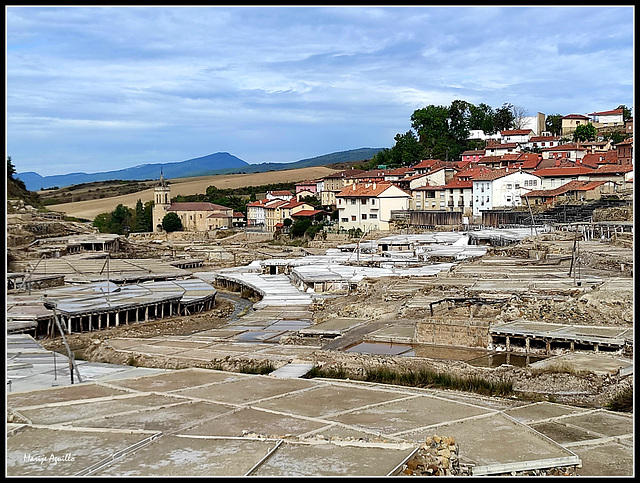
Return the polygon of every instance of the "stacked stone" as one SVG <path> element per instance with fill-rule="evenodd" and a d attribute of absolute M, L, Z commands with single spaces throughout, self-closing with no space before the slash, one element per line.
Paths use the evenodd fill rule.
<path fill-rule="evenodd" d="M 452 476 L 461 475 L 458 454 L 458 447 L 453 437 L 442 437 L 438 435 L 434 435 L 426 438 L 425 442 L 421 444 L 417 452 L 405 463 L 404 474 L 414 476 Z"/>

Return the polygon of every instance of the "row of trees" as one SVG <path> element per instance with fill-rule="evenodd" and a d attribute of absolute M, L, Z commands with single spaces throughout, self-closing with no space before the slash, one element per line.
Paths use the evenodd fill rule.
<path fill-rule="evenodd" d="M 437 159 L 448 160 L 459 159 L 463 151 L 482 147 L 482 141 L 468 139 L 471 130 L 481 130 L 488 134 L 493 134 L 502 130 L 516 128 L 524 123 L 525 113 L 523 108 L 509 104 L 504 104 L 499 108 L 495 109 L 483 102 L 477 106 L 462 100 L 455 100 L 448 106 L 431 105 L 415 110 L 411 117 L 411 129 L 403 134 L 397 134 L 394 138 L 395 144 L 391 149 L 386 148 L 375 155 L 366 166 L 367 170 L 382 164 L 391 168 L 410 166 L 423 159 Z"/>
<path fill-rule="evenodd" d="M 152 213 L 153 207 L 153 201 L 148 201 L 143 205 L 142 201 L 138 199 L 134 210 L 120 203 L 112 212 L 98 214 L 94 219 L 93 224 L 102 233 L 111 233 L 125 235 L 131 232 L 148 232 L 153 230 L 153 217 Z"/>
<path fill-rule="evenodd" d="M 485 148 L 485 141 L 469 139 L 470 131 L 481 130 L 489 136 L 503 130 L 518 129 L 524 128 L 527 114 L 524 108 L 507 103 L 496 109 L 486 104 L 482 103 L 477 106 L 463 100 L 454 100 L 449 106 L 429 105 L 414 111 L 411 117 L 411 129 L 403 134 L 398 133 L 394 138 L 395 143 L 392 148 L 385 148 L 361 167 L 367 170 L 382 165 L 392 168 L 411 166 L 423 159 L 459 160 L 464 151 Z M 562 115 L 554 114 L 545 117 L 545 130 L 556 136 L 562 135 Z M 596 135 L 589 129 L 582 128 L 577 134 L 575 140 L 593 140 Z M 624 121 L 631 119 L 631 112 L 626 106 L 622 105 L 616 108 L 623 110 Z M 614 143 L 624 139 L 620 133 L 612 133 L 608 135 Z"/>

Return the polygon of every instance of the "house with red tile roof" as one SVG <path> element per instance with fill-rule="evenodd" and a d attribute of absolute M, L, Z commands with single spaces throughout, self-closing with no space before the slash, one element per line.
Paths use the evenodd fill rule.
<path fill-rule="evenodd" d="M 529 142 L 530 137 L 534 134 L 532 129 L 514 129 L 512 130 L 506 130 L 500 131 L 501 139 L 501 143 L 506 144 L 514 143 L 519 144 L 525 144 Z"/>
<path fill-rule="evenodd" d="M 485 149 L 480 149 L 476 150 L 470 150 L 464 151 L 461 155 L 461 160 L 464 161 L 476 162 L 480 161 L 485 154 Z"/>
<path fill-rule="evenodd" d="M 443 185 L 435 186 L 423 185 L 409 191 L 411 198 L 409 202 L 409 209 L 420 211 L 424 210 L 431 211 L 446 211 L 445 193 L 445 189 Z"/>
<path fill-rule="evenodd" d="M 624 126 L 624 114 L 623 109 L 616 109 L 612 110 L 590 113 L 589 115 L 591 119 L 592 124 L 598 128 L 604 127 L 605 128 L 613 127 Z"/>
<path fill-rule="evenodd" d="M 594 181 L 603 180 L 615 182 L 618 189 L 621 190 L 625 190 L 633 187 L 632 181 L 633 175 L 633 165 L 610 165 L 601 165 L 596 169 L 589 173 L 588 174 L 588 179 Z"/>
<path fill-rule="evenodd" d="M 354 184 L 347 186 L 336 195 L 337 205 L 339 212 L 339 228 L 347 230 L 359 227 L 363 232 L 375 231 L 388 231 L 390 227 L 391 211 L 398 210 L 405 210 L 409 209 L 410 194 L 388 182 Z"/>
<path fill-rule="evenodd" d="M 265 199 L 256 201 L 247 204 L 247 227 L 264 227 L 265 223 L 265 216 L 264 205 L 270 200 Z"/>
<path fill-rule="evenodd" d="M 595 171 L 595 169 L 588 166 L 575 164 L 572 166 L 556 166 L 540 169 L 533 171 L 533 174 L 539 176 L 542 180 L 542 189 L 554 189 L 567 183 L 574 180 L 589 180 L 589 175 Z"/>
<path fill-rule="evenodd" d="M 233 215 L 232 226 L 237 227 L 241 227 L 246 225 L 246 218 L 244 214 L 242 212 L 234 211 Z"/>
<path fill-rule="evenodd" d="M 589 124 L 592 120 L 587 116 L 579 114 L 571 114 L 562 117 L 561 122 L 561 134 L 564 135 L 571 134 L 576 130 L 577 126 Z"/>
<path fill-rule="evenodd" d="M 559 138 L 556 136 L 552 136 L 545 135 L 541 136 L 534 136 L 530 137 L 529 141 L 522 148 L 537 149 L 544 149 L 557 146 L 559 143 Z"/>
<path fill-rule="evenodd" d="M 271 201 L 272 200 L 278 199 L 286 201 L 293 199 L 296 196 L 288 190 L 273 190 L 271 191 L 267 191 L 266 195 L 266 199 Z"/>
<path fill-rule="evenodd" d="M 628 165 L 632 165 L 633 155 L 633 139 L 632 137 L 616 144 L 615 148 L 619 164 Z"/>
<path fill-rule="evenodd" d="M 555 189 L 539 190 L 533 190 L 523 195 L 529 200 L 529 205 L 545 205 L 552 206 L 562 200 L 571 200 L 575 201 L 582 200 L 590 201 L 600 199 L 603 194 L 610 194 L 615 192 L 615 183 L 608 181 L 573 180 Z"/>
<path fill-rule="evenodd" d="M 313 196 L 317 191 L 317 184 L 318 184 L 317 180 L 307 180 L 296 183 L 295 187 L 296 193 L 296 198 L 300 192 L 305 191 L 310 192 Z"/>
<path fill-rule="evenodd" d="M 366 170 L 354 169 L 349 169 L 330 174 L 322 178 L 322 188 L 320 191 L 320 198 L 322 206 L 327 207 L 334 207 L 336 203 L 335 195 L 343 189 L 348 179 L 350 180 L 353 175 L 362 173 Z"/>
<path fill-rule="evenodd" d="M 428 172 L 436 166 L 443 162 L 439 159 L 428 159 L 426 160 L 422 160 L 418 163 L 412 166 L 411 169 L 414 174 L 423 174 Z"/>
<path fill-rule="evenodd" d="M 542 178 L 534 173 L 529 173 L 520 169 L 513 169 L 505 168 L 485 172 L 480 174 L 473 179 L 473 216 L 477 217 L 482 215 L 482 211 L 500 208 L 508 208 L 521 206 L 523 202 L 522 195 L 533 189 L 537 189 L 541 187 L 542 183 Z"/>
<path fill-rule="evenodd" d="M 581 159 L 584 155 L 588 153 L 588 149 L 579 143 L 566 143 L 554 147 L 548 148 L 542 150 L 542 159 L 557 158 L 565 158 L 575 160 Z"/>
<path fill-rule="evenodd" d="M 485 156 L 500 156 L 504 155 L 509 154 L 519 153 L 521 149 L 519 143 L 487 143 L 485 150 Z"/>
<path fill-rule="evenodd" d="M 276 229 L 276 224 L 281 223 L 283 220 L 281 207 L 289 204 L 289 201 L 285 201 L 280 199 L 276 199 L 268 201 L 264 205 L 265 221 L 264 230 L 268 232 L 274 232 Z"/>
<path fill-rule="evenodd" d="M 465 179 L 455 178 L 448 183 L 442 186 L 445 198 L 445 211 L 461 212 L 465 216 L 473 216 L 473 179 Z M 480 175 L 480 172 L 476 177 Z"/>

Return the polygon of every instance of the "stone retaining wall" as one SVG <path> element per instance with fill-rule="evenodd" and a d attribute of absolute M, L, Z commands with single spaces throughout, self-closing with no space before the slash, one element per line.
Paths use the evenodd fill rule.
<path fill-rule="evenodd" d="M 415 342 L 421 344 L 450 345 L 455 346 L 488 348 L 491 338 L 489 333 L 490 321 L 485 319 L 456 319 L 448 318 L 444 319 L 436 318 L 431 318 L 416 323 L 415 338 Z"/>

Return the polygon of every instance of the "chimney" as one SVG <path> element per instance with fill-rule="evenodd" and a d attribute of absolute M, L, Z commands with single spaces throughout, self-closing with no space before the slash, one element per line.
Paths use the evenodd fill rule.
<path fill-rule="evenodd" d="M 355 183 L 352 184 L 353 190 L 354 192 L 356 189 Z"/>
<path fill-rule="evenodd" d="M 374 182 L 373 184 L 373 188 L 375 191 L 376 187 L 376 182 Z"/>

